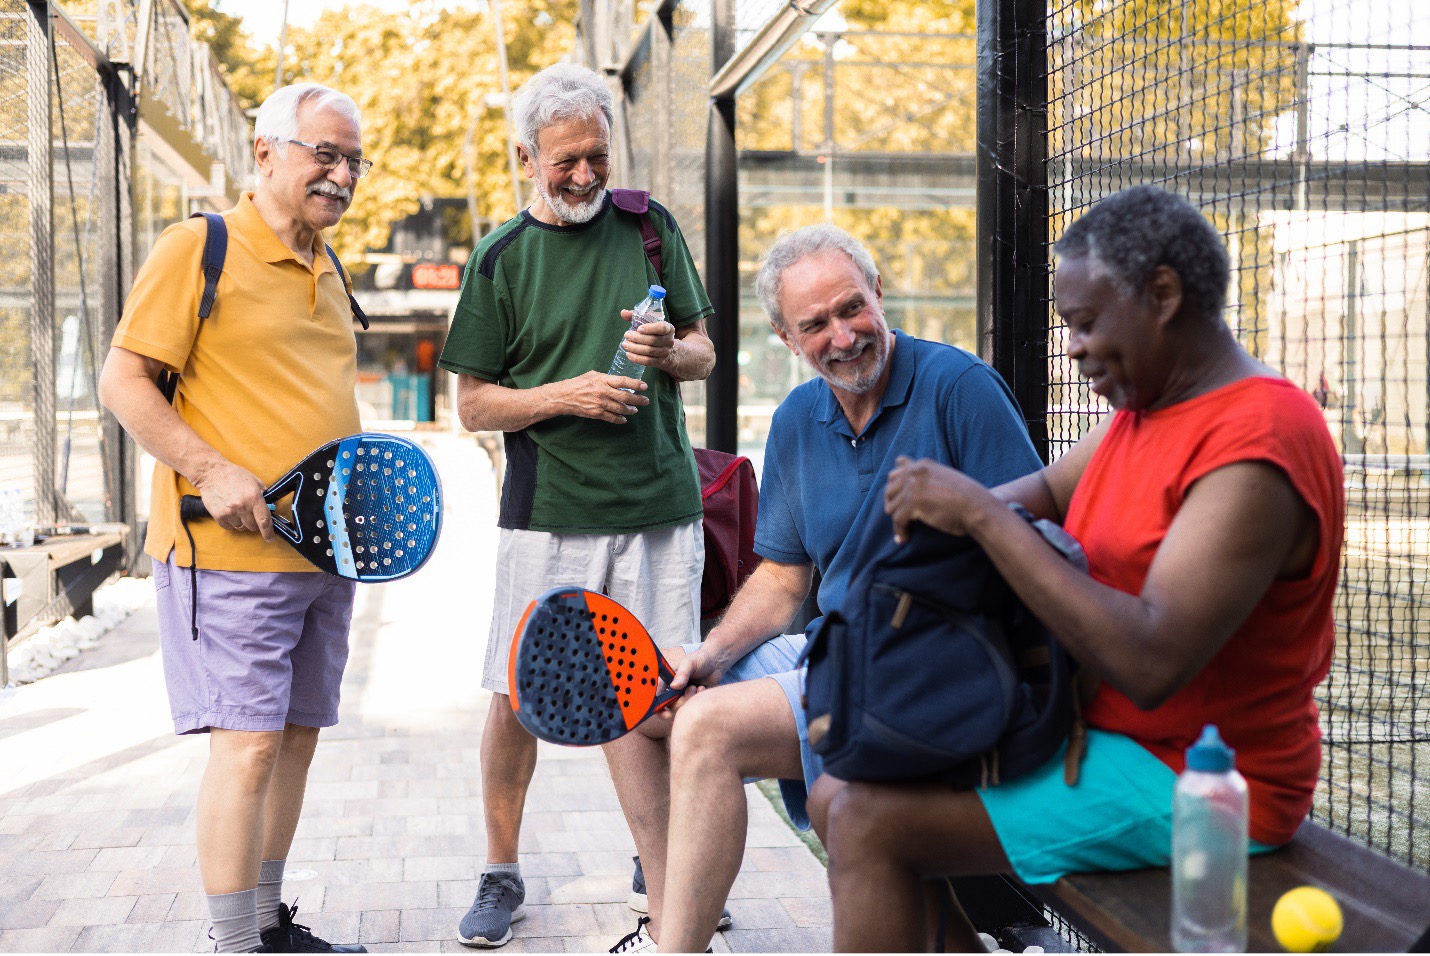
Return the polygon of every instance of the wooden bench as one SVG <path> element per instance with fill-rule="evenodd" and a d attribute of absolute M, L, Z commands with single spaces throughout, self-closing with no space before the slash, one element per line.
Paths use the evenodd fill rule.
<path fill-rule="evenodd" d="M 0 547 L 0 582 L 3 586 L 3 612 L 0 616 L 0 671 L 0 689 L 8 685 L 8 652 L 42 627 L 56 622 L 71 614 L 77 618 L 92 612 L 92 592 L 121 568 L 124 560 L 127 529 L 119 528 L 83 534 L 55 535 L 28 547 Z"/>
<path fill-rule="evenodd" d="M 1283 893 L 1300 885 L 1315 885 L 1336 897 L 1344 916 L 1344 930 L 1331 952 L 1425 952 L 1430 946 L 1430 874 L 1409 868 L 1355 841 L 1307 822 L 1288 846 L 1276 852 L 1251 857 L 1248 875 L 1248 947 L 1250 952 L 1281 952 L 1270 926 L 1272 908 Z M 1113 873 L 1071 875 L 1051 885 L 1023 887 L 1027 893 L 1048 906 L 1105 951 L 1170 952 L 1171 879 L 1167 868 Z"/>

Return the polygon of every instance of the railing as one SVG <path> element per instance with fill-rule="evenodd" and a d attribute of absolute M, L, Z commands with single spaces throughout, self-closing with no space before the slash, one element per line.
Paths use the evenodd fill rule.
<path fill-rule="evenodd" d="M 138 6 L 138 26 L 133 54 L 140 59 L 135 72 L 141 98 L 141 116 L 147 120 L 160 118 L 152 114 L 156 108 L 216 163 L 221 164 L 229 185 L 242 181 L 251 164 L 251 136 L 249 124 L 237 99 L 227 87 L 206 44 L 193 41 L 187 14 L 177 0 L 143 0 Z"/>

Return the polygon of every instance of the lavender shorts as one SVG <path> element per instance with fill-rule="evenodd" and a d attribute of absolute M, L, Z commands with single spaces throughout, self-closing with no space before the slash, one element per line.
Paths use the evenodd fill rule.
<path fill-rule="evenodd" d="M 156 588 L 162 658 L 176 734 L 204 732 L 211 728 L 247 731 L 282 731 L 286 722 L 309 727 L 329 727 L 337 723 L 341 680 L 348 656 L 348 637 L 355 595 L 355 582 L 319 572 L 238 572 L 200 569 L 197 573 L 199 639 L 194 641 L 191 626 L 191 570 L 174 566 L 172 553 L 166 563 L 154 562 L 153 575 Z"/>

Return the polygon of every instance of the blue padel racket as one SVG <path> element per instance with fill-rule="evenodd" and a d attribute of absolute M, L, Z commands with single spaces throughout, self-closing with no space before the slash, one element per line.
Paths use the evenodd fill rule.
<path fill-rule="evenodd" d="M 331 441 L 311 453 L 265 491 L 275 529 L 297 552 L 322 571 L 360 582 L 382 582 L 404 577 L 419 569 L 432 553 L 440 534 L 442 498 L 439 479 L 429 455 L 411 441 L 387 434 L 363 433 Z M 185 495 L 179 510 L 184 520 L 211 517 L 199 496 Z M 277 503 L 291 495 L 290 516 L 279 514 Z"/>
<path fill-rule="evenodd" d="M 519 722 L 536 738 L 554 743 L 581 746 L 606 744 L 620 737 L 681 696 L 681 691 L 660 690 L 661 681 L 668 685 L 673 673 L 654 641 L 633 614 L 609 597 L 582 588 L 553 588 L 528 606 L 514 634 L 508 664 L 510 701 Z"/>

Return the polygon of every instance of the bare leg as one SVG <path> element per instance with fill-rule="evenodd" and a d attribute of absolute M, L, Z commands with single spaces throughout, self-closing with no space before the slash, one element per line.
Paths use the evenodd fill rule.
<path fill-rule="evenodd" d="M 526 796 L 536 766 L 537 742 L 520 724 L 511 708 L 509 696 L 494 693 L 489 709 L 482 742 L 481 763 L 484 808 L 487 833 L 487 863 L 513 863 L 517 861 L 520 829 Z"/>
<path fill-rule="evenodd" d="M 1008 872 L 1011 868 L 979 798 L 972 791 L 956 791 L 937 785 L 850 784 L 822 776 L 811 796 L 812 814 L 823 822 L 830 859 L 830 881 L 835 918 L 834 939 L 836 952 L 914 951 L 929 945 L 929 918 L 926 878 L 944 875 L 973 875 Z M 947 942 L 949 950 L 981 951 L 976 933 L 959 907 L 952 907 Z"/>
<path fill-rule="evenodd" d="M 625 817 L 641 860 L 649 904 L 650 924 L 648 930 L 655 939 L 659 940 L 661 907 L 665 880 L 665 848 L 668 832 L 670 809 L 670 760 L 668 742 L 635 731 L 602 748 Z"/>
<path fill-rule="evenodd" d="M 662 952 L 705 952 L 743 858 L 747 825 L 747 809 L 743 777 L 802 778 L 797 731 L 790 705 L 782 689 L 773 680 L 759 679 L 705 690 L 684 704 L 675 720 L 672 747 L 670 832 L 663 901 L 665 917 L 663 935 L 656 937 Z"/>
<path fill-rule="evenodd" d="M 287 723 L 283 732 L 281 746 L 271 778 L 264 814 L 264 838 L 262 860 L 284 860 L 288 856 L 300 817 L 305 794 L 307 775 L 315 752 L 320 729 Z"/>
<path fill-rule="evenodd" d="M 213 729 L 210 734 L 210 755 L 201 784 L 197 804 L 197 851 L 204 892 L 209 895 L 227 894 L 256 888 L 264 844 L 266 803 L 283 736 L 281 732 L 253 732 Z"/>

